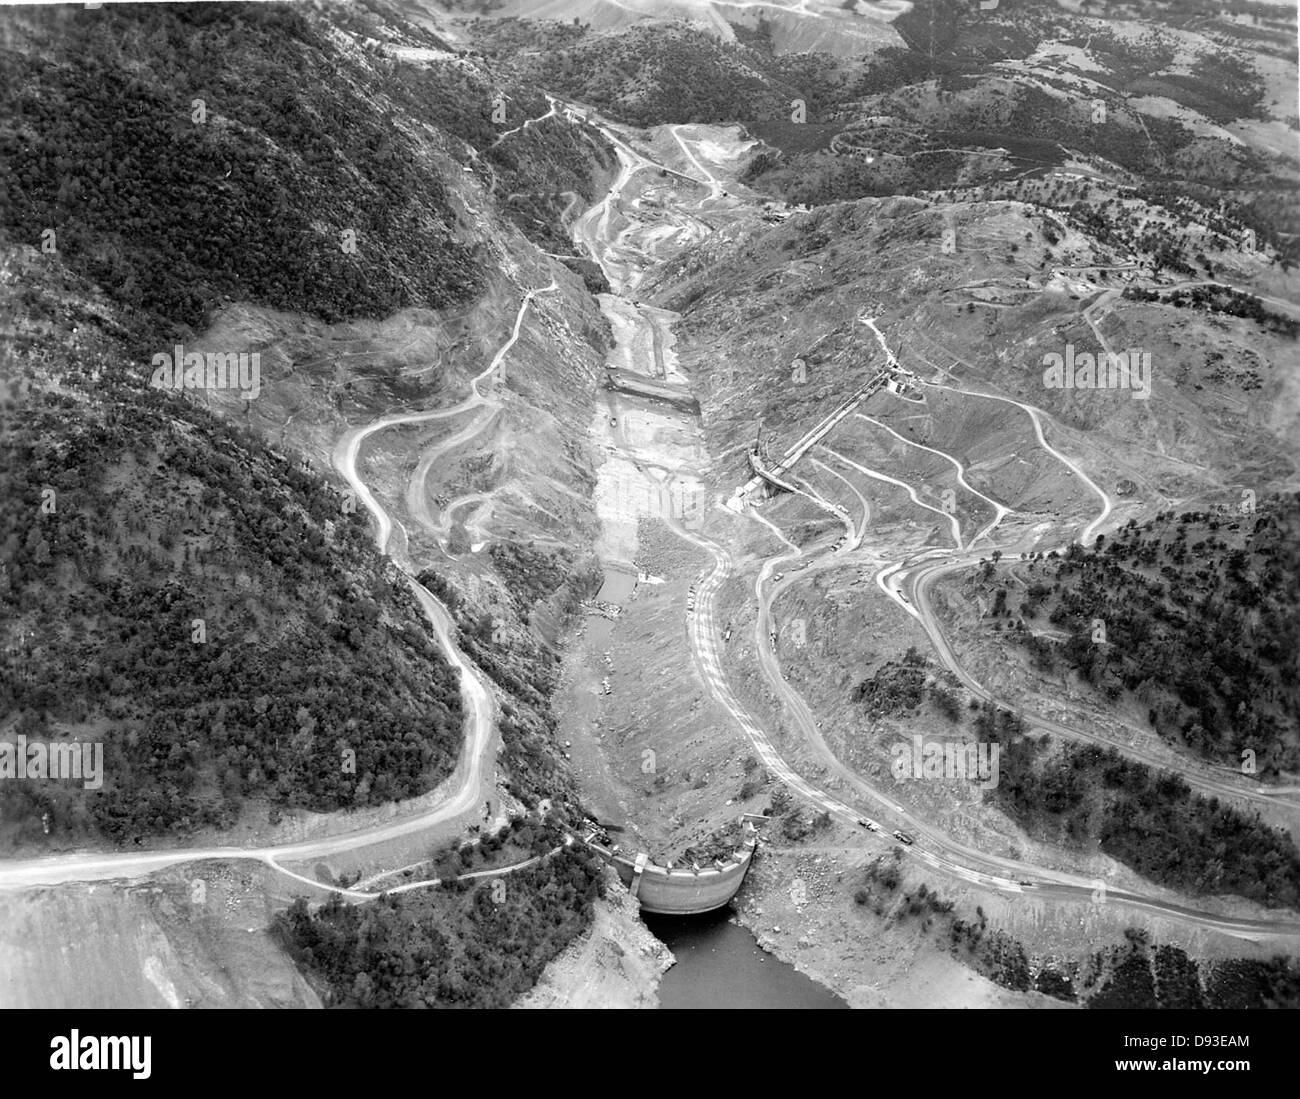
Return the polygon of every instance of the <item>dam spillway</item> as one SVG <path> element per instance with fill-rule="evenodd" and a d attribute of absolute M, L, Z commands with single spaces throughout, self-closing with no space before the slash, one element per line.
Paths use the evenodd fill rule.
<path fill-rule="evenodd" d="M 644 852 L 629 857 L 595 840 L 593 833 L 584 840 L 585 845 L 611 865 L 645 912 L 662 915 L 690 915 L 711 912 L 728 904 L 740 889 L 757 850 L 758 840 L 756 831 L 747 823 L 744 841 L 728 858 L 716 860 L 708 866 L 684 868 L 658 865 Z"/>

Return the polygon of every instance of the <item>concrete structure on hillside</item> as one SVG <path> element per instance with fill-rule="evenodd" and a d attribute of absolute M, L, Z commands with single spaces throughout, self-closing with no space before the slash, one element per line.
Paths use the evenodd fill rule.
<path fill-rule="evenodd" d="M 728 858 L 704 867 L 676 868 L 653 863 L 645 852 L 629 857 L 599 841 L 600 833 L 595 829 L 590 830 L 583 843 L 612 866 L 639 902 L 644 912 L 665 915 L 703 914 L 726 906 L 739 890 L 757 849 L 758 839 L 756 830 L 746 821 L 744 841 Z"/>
<path fill-rule="evenodd" d="M 605 385 L 607 389 L 648 399 L 662 401 L 697 416 L 701 413 L 698 400 L 690 391 L 659 378 L 655 378 L 618 368 L 607 368 Z"/>
<path fill-rule="evenodd" d="M 798 492 L 784 477 L 786 473 L 814 446 L 869 397 L 897 376 L 912 373 L 888 368 L 880 371 L 807 432 L 775 463 L 764 462 L 757 445 L 749 452 L 749 463 L 756 476 L 737 489 L 726 505 L 734 511 L 742 510 L 749 495 L 765 485 L 776 492 Z"/>

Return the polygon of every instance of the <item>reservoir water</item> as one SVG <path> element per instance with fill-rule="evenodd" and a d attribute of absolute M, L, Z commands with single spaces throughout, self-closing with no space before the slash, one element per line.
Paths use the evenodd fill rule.
<path fill-rule="evenodd" d="M 662 1008 L 724 1008 L 847 1009 L 847 1002 L 791 966 L 762 951 L 750 931 L 734 921 L 729 907 L 705 915 L 689 917 L 642 916 L 649 931 L 667 945 L 678 961 L 664 976 L 658 989 Z"/>

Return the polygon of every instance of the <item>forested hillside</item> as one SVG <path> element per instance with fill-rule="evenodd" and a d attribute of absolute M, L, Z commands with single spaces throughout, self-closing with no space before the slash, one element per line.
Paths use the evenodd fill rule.
<path fill-rule="evenodd" d="M 1128 691 L 1147 711 L 1148 720 L 1161 736 L 1223 765 L 1237 766 L 1248 762 L 1261 777 L 1300 771 L 1300 496 L 1287 495 L 1262 499 L 1251 515 L 1224 511 L 1164 513 L 1142 527 L 1131 521 L 1111 539 L 1099 538 L 1092 547 L 1071 546 L 1064 556 L 985 568 L 982 583 L 994 593 L 993 617 L 1013 620 L 1012 637 L 1029 650 L 1038 668 L 1049 673 L 1074 672 L 1112 701 Z M 1044 621 L 1069 633 L 1068 641 L 1056 642 L 1033 631 Z M 1013 569 L 1024 583 L 1007 584 L 1001 574 Z"/>
<path fill-rule="evenodd" d="M 1026 735 L 1021 719 L 986 702 L 976 715 L 974 730 L 980 739 L 1001 744 L 1000 780 L 992 798 L 1033 837 L 1068 848 L 1098 850 L 1133 868 L 1147 879 L 1191 896 L 1235 894 L 1267 906 L 1300 909 L 1300 851 L 1286 832 L 1216 799 L 1196 795 L 1181 777 L 1129 761 L 1111 749 L 1071 744 L 1054 751 L 1046 738 Z"/>
<path fill-rule="evenodd" d="M 285 809 L 335 810 L 410 797 L 432 788 L 453 766 L 463 737 L 459 688 L 406 584 L 377 557 L 366 513 L 302 463 L 184 396 L 149 388 L 152 354 L 203 330 L 218 308 L 243 301 L 333 321 L 388 316 L 404 306 L 439 307 L 477 297 L 497 260 L 454 192 L 469 173 L 491 207 L 549 241 L 562 192 L 593 193 L 612 156 L 590 129 L 553 119 L 499 141 L 502 133 L 548 111 L 542 93 L 501 81 L 375 0 L 356 5 L 119 5 L 6 11 L 0 99 L 0 311 L 8 339 L 1 487 L 4 499 L 0 696 L 6 734 L 105 741 L 104 788 L 52 783 L 16 785 L 4 802 L 0 842 L 60 845 L 98 835 L 121 843 L 277 818 Z M 521 188 L 542 191 L 521 205 Z"/>
<path fill-rule="evenodd" d="M 1254 1009 L 1294 1007 L 1300 1000 L 1300 975 L 1292 959 L 1280 954 L 1266 960 L 1252 957 L 1195 958 L 1176 945 L 1152 943 L 1150 934 L 1139 926 L 1126 928 L 1122 942 L 1092 950 L 1076 960 L 1055 954 L 1032 955 L 1021 942 L 992 924 L 982 907 L 977 906 L 973 918 L 963 918 L 955 903 L 923 882 L 910 886 L 897 848 L 888 856 L 879 856 L 866 866 L 855 894 L 856 903 L 893 924 L 912 927 L 997 984 L 1018 991 L 1035 991 L 1060 1000 L 1092 1009 Z"/>
<path fill-rule="evenodd" d="M 469 27 L 476 45 L 502 66 L 631 124 L 735 122 L 762 141 L 741 181 L 792 203 L 829 204 L 858 198 L 951 190 L 948 201 L 995 198 L 1040 202 L 1039 189 L 1064 184 L 1052 205 L 1090 232 L 1093 218 L 1113 223 L 1131 251 L 1139 234 L 1155 238 L 1141 247 L 1173 270 L 1191 270 L 1194 253 L 1224 242 L 1205 239 L 1202 226 L 1224 219 L 1231 246 L 1247 228 L 1290 264 L 1296 261 L 1297 208 L 1271 177 L 1295 173 L 1268 141 L 1239 140 L 1228 128 L 1259 132 L 1292 116 L 1284 100 L 1270 99 L 1271 75 L 1294 65 L 1294 12 L 1284 7 L 1238 2 L 1230 11 L 1163 3 L 1154 23 L 1085 7 L 1067 10 L 1051 0 L 1025 0 L 992 8 L 957 0 L 917 0 L 889 22 L 893 42 L 854 58 L 777 49 L 772 26 L 760 16 L 755 26 L 732 25 L 733 40 L 699 24 L 645 24 L 601 32 L 583 25 L 484 18 Z M 1151 212 L 1102 201 L 1115 195 L 1145 198 L 1158 191 Z"/>
<path fill-rule="evenodd" d="M 838 82 L 815 55 L 778 56 L 745 45 L 721 42 L 706 30 L 684 24 L 636 26 L 618 34 L 596 35 L 571 26 L 510 20 L 480 20 L 473 25 L 475 41 L 485 54 L 563 95 L 594 106 L 623 122 L 644 126 L 672 123 L 777 120 L 789 117 L 791 98 L 802 97 L 813 112 L 828 108 Z"/>
<path fill-rule="evenodd" d="M 48 229 L 64 262 L 140 313 L 139 323 L 166 339 L 175 326 L 202 327 L 210 308 L 225 298 L 307 311 L 325 319 L 385 315 L 404 305 L 438 306 L 465 299 L 480 286 L 481 270 L 471 248 L 455 238 L 455 217 L 439 179 L 421 168 L 428 137 L 401 125 L 381 93 L 397 89 L 372 87 L 374 69 L 290 5 L 191 4 L 52 8 L 5 15 L 11 33 L 0 82 L 0 164 L 0 209 L 13 240 L 39 246 Z M 356 251 L 344 250 L 344 231 L 355 233 Z"/>
<path fill-rule="evenodd" d="M 461 164 L 477 172 L 526 233 L 539 234 L 535 208 L 510 205 L 542 190 L 559 209 L 561 191 L 592 192 L 591 165 L 613 161 L 590 131 L 557 124 L 543 141 L 494 143 L 501 132 L 547 111 L 545 97 L 454 59 L 411 65 L 396 61 L 391 45 L 369 35 L 401 35 L 401 41 L 436 49 L 442 42 L 373 3 L 329 7 L 324 14 L 293 4 L 132 4 L 85 10 L 75 6 L 7 11 L 0 97 L 0 224 L 15 242 L 40 247 L 103 288 L 119 304 L 140 348 L 202 328 L 216 305 L 241 300 L 308 313 L 327 321 L 386 316 L 405 306 L 439 307 L 468 300 L 480 292 L 490 260 L 470 236 L 442 173 Z M 330 20 L 356 24 L 357 38 L 341 35 Z M 499 100 L 505 121 L 492 119 Z M 463 141 L 485 154 L 472 158 Z"/>
<path fill-rule="evenodd" d="M 275 814 L 291 806 L 322 810 L 370 805 L 423 792 L 451 771 L 463 736 L 459 687 L 409 589 L 375 554 L 367 521 L 335 489 L 294 461 L 271 452 L 256 436 L 148 383 L 148 370 L 132 369 L 118 339 L 95 330 L 101 318 L 72 303 L 96 297 L 75 275 L 58 284 L 38 258 L 5 271 L 4 306 L 12 312 L 20 282 L 25 311 L 50 331 L 27 335 L 3 365 L 10 384 L 2 413 L 0 490 L 6 502 L 0 536 L 6 566 L 0 577 L 5 649 L 0 671 L 0 709 L 10 716 L 10 733 L 106 742 L 104 788 L 86 791 L 77 783 L 12 783 L 2 807 L 8 840 L 61 842 L 96 834 L 118 841 L 234 823 L 246 799 L 259 799 Z"/>
<path fill-rule="evenodd" d="M 371 905 L 349 906 L 334 899 L 311 914 L 302 900 L 277 918 L 274 930 L 298 963 L 323 989 L 326 1006 L 360 1008 L 508 1007 L 515 998 L 532 987 L 546 964 L 590 923 L 593 903 L 601 893 L 600 862 L 593 856 L 564 847 L 551 856 L 545 852 L 563 839 L 558 831 L 517 821 L 515 834 L 527 836 L 544 861 L 496 881 L 456 883 L 399 896 L 386 896 Z"/>

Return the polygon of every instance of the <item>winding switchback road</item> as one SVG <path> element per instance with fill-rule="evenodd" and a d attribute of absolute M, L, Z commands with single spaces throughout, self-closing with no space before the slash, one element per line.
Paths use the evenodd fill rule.
<path fill-rule="evenodd" d="M 397 560 L 447 659 L 458 674 L 466 716 L 466 737 L 454 772 L 437 789 L 432 807 L 401 819 L 297 843 L 267 847 L 222 846 L 161 849 L 144 852 L 78 852 L 0 862 L 0 891 L 76 882 L 135 878 L 179 865 L 212 859 L 259 861 L 288 876 L 321 889 L 333 888 L 285 869 L 280 863 L 324 858 L 417 833 L 477 812 L 485 797 L 485 778 L 495 735 L 495 701 L 487 681 L 455 644 L 455 626 L 448 609 L 411 576 L 412 565 L 403 556 Z M 511 335 L 487 367 L 471 381 L 471 396 L 444 409 L 387 415 L 363 427 L 346 431 L 335 447 L 333 463 L 374 518 L 378 550 L 388 552 L 394 521 L 355 471 L 360 445 L 372 435 L 393 425 L 425 422 L 461 414 L 494 399 L 482 395 L 479 384 L 496 370 L 517 339 L 534 295 L 558 288 L 553 280 L 550 286 L 524 293 Z M 486 424 L 482 418 L 452 439 L 439 444 L 440 452 L 469 438 Z M 375 894 L 345 889 L 333 890 L 352 900 L 372 900 Z"/>
<path fill-rule="evenodd" d="M 768 641 L 772 628 L 772 602 L 783 589 L 828 563 L 818 562 L 777 584 L 766 583 L 774 567 L 802 553 L 779 531 L 775 532 L 790 549 L 763 562 L 754 584 L 758 607 L 753 641 L 759 668 L 776 697 L 783 702 L 801 736 L 823 768 L 872 805 L 884 828 L 906 826 L 917 838 L 917 844 L 906 849 L 909 855 L 948 875 L 1005 893 L 1095 901 L 1100 892 L 1109 903 L 1171 917 L 1189 924 L 1252 940 L 1275 936 L 1300 937 L 1300 919 L 1263 920 L 1236 918 L 1190 907 L 1174 901 L 1113 888 L 1105 882 L 1019 860 L 987 854 L 957 841 L 907 811 L 889 795 L 843 764 L 827 746 L 806 703 L 786 681 Z M 817 807 L 854 826 L 865 814 L 808 781 L 787 763 L 769 736 L 737 699 L 722 667 L 715 605 L 717 594 L 730 576 L 734 565 L 728 552 L 709 539 L 685 528 L 673 517 L 665 489 L 663 519 L 677 535 L 707 551 L 715 564 L 696 586 L 696 611 L 690 621 L 689 633 L 698 666 L 708 690 L 750 740 L 762 762 L 775 777 Z M 884 832 L 869 832 L 870 842 L 890 845 L 894 841 Z M 771 527 L 771 522 L 751 512 L 751 517 Z"/>
<path fill-rule="evenodd" d="M 761 562 L 753 585 L 757 606 L 753 643 L 760 672 L 824 775 L 832 777 L 843 794 L 833 794 L 805 778 L 784 758 L 774 737 L 737 697 L 722 666 L 717 597 L 736 567 L 731 553 L 712 539 L 684 526 L 674 511 L 671 474 L 660 482 L 658 515 L 678 537 L 701 548 L 713 562 L 695 586 L 695 611 L 686 625 L 694 662 L 709 693 L 747 738 L 769 773 L 811 804 L 854 826 L 861 825 L 862 813 L 849 799 L 872 805 L 886 828 L 905 825 L 918 838 L 907 854 L 945 874 L 1008 894 L 1023 894 L 1075 901 L 1103 898 L 1108 903 L 1165 916 L 1193 926 L 1221 931 L 1241 938 L 1300 937 L 1300 921 L 1289 914 L 1277 919 L 1244 919 L 1183 905 L 1169 890 L 1153 896 L 1112 887 L 1106 882 L 976 850 L 931 827 L 841 762 L 827 746 L 806 703 L 785 680 L 769 639 L 774 632 L 773 601 L 789 586 L 821 568 L 843 567 L 863 535 L 848 522 L 851 545 L 816 560 L 795 575 L 772 581 L 775 568 L 803 554 L 769 519 L 746 507 L 744 515 L 770 528 L 784 548 Z M 614 207 L 635 174 L 649 162 L 622 144 L 620 174 L 606 199 L 578 219 L 573 233 L 605 271 L 616 291 L 637 284 L 651 260 L 646 253 L 622 247 L 629 230 L 613 231 Z M 955 551 L 929 550 L 882 570 L 881 574 L 915 569 L 932 557 L 939 566 L 952 566 L 966 550 L 953 516 L 922 501 L 913 486 L 840 456 L 822 444 L 822 453 L 865 474 L 905 489 L 917 505 L 942 516 L 952 528 Z M 1101 512 L 1084 527 L 1080 540 L 1091 541 L 1111 514 L 1110 498 L 1074 463 L 1047 444 L 1036 410 L 1020 405 L 1032 419 L 1038 440 L 1101 499 Z M 996 517 L 979 535 L 989 534 L 1010 510 L 990 499 Z M 892 845 L 887 833 L 862 832 L 865 843 Z M 639 457 L 616 432 L 615 443 L 636 464 Z M 891 361 L 896 361 L 879 329 L 870 325 Z M 820 506 L 829 505 L 813 490 L 805 494 Z M 909 606 L 909 612 L 924 622 L 926 611 Z M 814 464 L 853 484 L 814 457 Z M 864 511 L 864 528 L 871 508 L 859 492 Z M 888 591 L 904 607 L 908 604 L 901 592 Z M 648 362 L 642 372 L 653 377 L 656 368 Z M 665 212 L 663 216 L 690 217 L 681 211 Z M 721 504 L 719 514 L 734 518 Z"/>

